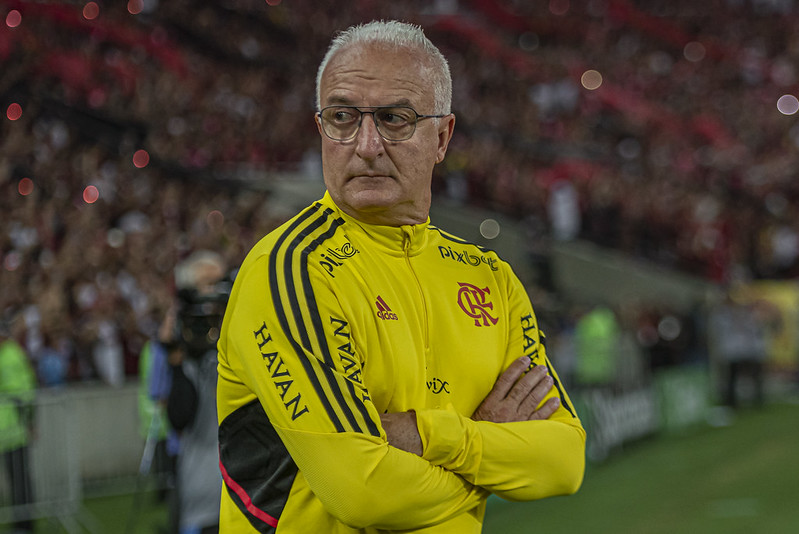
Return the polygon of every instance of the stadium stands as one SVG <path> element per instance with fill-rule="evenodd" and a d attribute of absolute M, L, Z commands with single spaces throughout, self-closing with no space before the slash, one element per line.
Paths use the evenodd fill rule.
<path fill-rule="evenodd" d="M 0 132 L 0 262 L 0 307 L 5 317 L 22 311 L 26 325 L 27 346 L 34 360 L 44 348 L 54 349 L 68 363 L 66 381 L 101 378 L 113 384 L 136 371 L 138 352 L 168 306 L 173 265 L 197 247 L 219 250 L 235 265 L 255 240 L 282 220 L 260 182 L 277 172 L 301 173 L 319 156 L 313 115 L 315 70 L 331 34 L 355 22 L 394 17 L 421 24 L 449 58 L 455 82 L 453 107 L 459 124 L 446 161 L 434 177 L 437 194 L 526 221 L 535 240 L 581 239 L 721 284 L 752 279 L 791 279 L 799 273 L 799 182 L 795 178 L 799 154 L 799 128 L 789 110 L 778 111 L 779 97 L 798 93 L 797 6 L 790 0 L 643 1 L 609 0 L 379 2 L 361 0 L 346 9 L 329 0 L 311 2 L 239 0 L 220 1 L 38 2 L 0 0 L 0 108 L 5 111 Z M 103 371 L 102 358 L 124 362 L 122 366 Z M 600 74 L 601 84 L 583 79 L 588 70 Z"/>

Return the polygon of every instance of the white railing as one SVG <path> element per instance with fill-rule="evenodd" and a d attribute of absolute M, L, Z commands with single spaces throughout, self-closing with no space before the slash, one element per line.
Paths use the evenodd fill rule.
<path fill-rule="evenodd" d="M 83 491 L 87 484 L 94 487 L 130 486 L 137 476 L 145 441 L 140 435 L 136 398 L 136 383 L 130 383 L 119 389 L 97 384 L 72 386 L 57 390 L 39 390 L 34 405 L 34 425 L 28 449 L 26 465 L 6 466 L 6 457 L 0 458 L 0 526 L 22 520 L 49 520 L 60 524 L 64 532 L 71 533 L 99 532 L 92 518 L 83 508 Z M 13 497 L 12 477 L 16 475 L 26 469 L 30 480 L 30 497 L 27 503 Z"/>

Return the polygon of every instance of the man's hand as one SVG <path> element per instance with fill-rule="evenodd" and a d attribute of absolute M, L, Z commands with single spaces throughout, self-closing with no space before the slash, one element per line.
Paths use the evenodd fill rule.
<path fill-rule="evenodd" d="M 492 389 L 474 413 L 472 419 L 476 421 L 487 421 L 499 423 L 516 421 L 541 420 L 549 418 L 559 407 L 560 401 L 558 397 L 551 398 L 539 408 L 537 407 L 553 387 L 553 380 L 545 366 L 537 366 L 528 372 L 524 374 L 530 363 L 530 358 L 524 356 L 511 364 L 508 368 L 497 380 Z"/>
<path fill-rule="evenodd" d="M 420 456 L 422 455 L 422 444 L 418 429 L 416 422 L 416 413 L 413 411 L 390 413 L 381 414 L 381 423 L 387 435 L 389 445 Z"/>
<path fill-rule="evenodd" d="M 525 374 L 531 360 L 526 356 L 514 361 L 497 380 L 492 389 L 472 416 L 474 421 L 488 421 L 497 423 L 547 419 L 558 409 L 560 402 L 558 397 L 551 398 L 539 408 L 537 407 L 553 387 L 553 380 L 545 366 L 537 366 Z M 422 442 L 417 428 L 415 411 L 381 414 L 381 422 L 387 436 L 389 445 L 422 456 Z"/>

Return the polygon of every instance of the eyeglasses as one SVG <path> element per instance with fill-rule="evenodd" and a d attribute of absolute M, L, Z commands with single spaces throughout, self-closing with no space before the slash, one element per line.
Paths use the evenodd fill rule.
<path fill-rule="evenodd" d="M 442 118 L 447 115 L 420 115 L 413 108 L 406 106 L 374 106 L 371 111 L 366 111 L 354 106 L 328 106 L 318 112 L 324 134 L 331 139 L 338 141 L 349 141 L 356 136 L 360 128 L 364 114 L 371 114 L 377 130 L 381 137 L 389 141 L 403 141 L 412 137 L 416 129 L 417 122 L 427 118 Z"/>

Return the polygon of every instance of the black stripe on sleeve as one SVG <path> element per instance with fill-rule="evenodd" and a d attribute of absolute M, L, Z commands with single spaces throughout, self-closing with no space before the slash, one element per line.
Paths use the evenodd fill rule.
<path fill-rule="evenodd" d="M 360 428 L 351 411 L 350 406 L 343 397 L 340 389 L 337 385 L 336 374 L 332 371 L 335 367 L 330 351 L 310 280 L 308 266 L 308 254 L 333 235 L 338 226 L 338 224 L 309 245 L 302 253 L 302 264 L 301 275 L 303 288 L 314 331 L 316 332 L 317 341 L 323 352 L 324 360 L 330 367 L 325 372 L 345 414 L 355 430 L 361 432 Z M 377 438 L 381 435 L 376 422 L 371 418 L 363 401 L 350 380 L 345 380 L 352 400 L 366 423 L 369 433 Z"/>
<path fill-rule="evenodd" d="M 341 409 L 354 431 L 363 432 L 350 407 L 355 405 L 366 423 L 369 433 L 376 437 L 380 435 L 377 424 L 372 420 L 365 405 L 352 384 L 349 380 L 345 380 L 350 396 L 350 402 L 344 395 L 335 372 L 335 364 L 330 350 L 312 286 L 310 280 L 308 265 L 308 255 L 333 236 L 344 221 L 339 218 L 334 221 L 329 229 L 310 242 L 301 253 L 301 267 L 300 272 L 302 288 L 311 324 L 312 330 L 316 335 L 316 340 L 321 351 L 323 359 L 327 366 L 322 369 L 335 396 Z M 311 344 L 310 333 L 304 329 L 302 333 L 303 345 L 311 352 Z M 298 297 L 293 293 L 292 307 L 300 311 Z M 299 325 L 301 317 L 297 316 L 297 321 Z M 290 288 L 297 287 L 291 283 Z"/>
<path fill-rule="evenodd" d="M 552 376 L 554 385 L 558 391 L 561 403 L 566 410 L 571 414 L 573 418 L 577 417 L 574 410 L 567 401 L 567 399 L 561 384 L 557 378 L 553 374 Z M 545 357 L 545 361 L 547 366 L 551 369 L 553 368 L 551 363 L 548 357 Z"/>
<path fill-rule="evenodd" d="M 361 398 L 358 397 L 358 392 L 351 380 L 347 380 L 346 383 L 351 396 L 353 397 L 354 401 L 366 423 L 369 431 L 372 436 L 379 437 L 380 435 L 380 431 L 375 421 L 370 416 L 365 404 Z"/>
<path fill-rule="evenodd" d="M 300 273 L 304 298 L 304 304 L 310 317 L 312 329 L 316 331 L 324 363 L 321 369 L 338 404 L 352 429 L 357 432 L 362 431 L 342 393 L 335 376 L 333 359 L 328 347 L 308 273 L 307 256 L 322 243 L 334 235 L 337 229 L 344 221 L 340 218 L 332 221 L 330 228 L 311 241 L 300 253 Z M 308 232 L 304 232 L 296 237 L 288 247 L 285 256 L 284 273 L 290 306 L 294 313 L 294 318 L 302 345 L 308 352 L 312 352 L 311 337 L 306 323 L 303 317 L 303 311 L 296 288 L 293 271 L 296 251 L 304 239 L 321 225 L 308 225 Z"/>
<path fill-rule="evenodd" d="M 313 385 L 319 399 L 337 431 L 342 433 L 345 429 L 329 400 L 324 389 L 319 381 L 314 369 L 313 363 L 305 357 L 302 347 L 297 342 L 292 335 L 287 315 L 282 303 L 280 287 L 278 283 L 278 253 L 289 235 L 312 217 L 317 215 L 316 219 L 310 224 L 316 226 L 328 218 L 333 210 L 325 209 L 319 214 L 323 207 L 317 203 L 299 215 L 296 219 L 277 240 L 270 254 L 269 271 L 269 282 L 273 303 L 280 325 L 299 358 L 309 378 Z"/>
<path fill-rule="evenodd" d="M 334 363 L 327 344 L 317 304 L 311 284 L 308 269 L 308 255 L 321 245 L 325 241 L 334 235 L 339 226 L 345 221 L 340 218 L 333 221 L 329 229 L 309 243 L 300 253 L 300 275 L 305 302 L 314 330 L 317 334 L 317 340 L 322 351 L 325 363 L 330 367 L 334 367 Z M 287 286 L 290 290 L 291 305 L 294 310 L 295 321 L 298 325 L 303 324 L 302 310 L 299 304 L 299 298 L 295 289 L 294 283 Z M 293 281 L 292 260 L 293 252 L 299 245 L 304 236 L 300 236 L 290 245 L 291 255 L 287 252 L 286 257 L 285 276 Z M 307 329 L 302 329 L 300 333 L 302 344 L 308 351 L 312 351 L 311 340 Z"/>
<path fill-rule="evenodd" d="M 370 416 L 364 402 L 351 382 L 346 379 L 347 395 L 343 390 L 336 372 L 333 357 L 330 351 L 309 275 L 308 256 L 336 233 L 345 220 L 338 218 L 330 220 L 332 210 L 326 209 L 320 214 L 318 206 L 314 214 L 304 217 L 301 224 L 293 225 L 276 244 L 275 249 L 279 247 L 284 249 L 282 270 L 277 266 L 277 254 L 273 252 L 274 262 L 270 262 L 270 282 L 278 289 L 277 281 L 278 273 L 282 273 L 289 311 L 280 306 L 278 310 L 281 324 L 289 336 L 294 349 L 312 380 L 318 395 L 324 401 L 326 410 L 337 431 L 345 431 L 344 425 L 335 411 L 315 371 L 315 362 L 308 358 L 304 351 L 313 352 L 312 334 L 317 341 L 324 364 L 318 367 L 327 380 L 329 388 L 349 426 L 356 432 L 364 432 L 352 411 L 352 405 L 356 406 L 366 424 L 368 432 L 375 437 L 380 435 L 378 425 Z M 299 340 L 290 335 L 288 314 L 292 316 Z M 295 274 L 298 258 L 300 283 L 296 283 Z M 307 315 L 310 326 L 304 317 L 304 309 Z M 275 298 L 276 307 L 282 299 Z M 287 238 L 288 234 L 294 235 L 292 239 Z M 302 294 L 298 296 L 298 287 Z"/>

